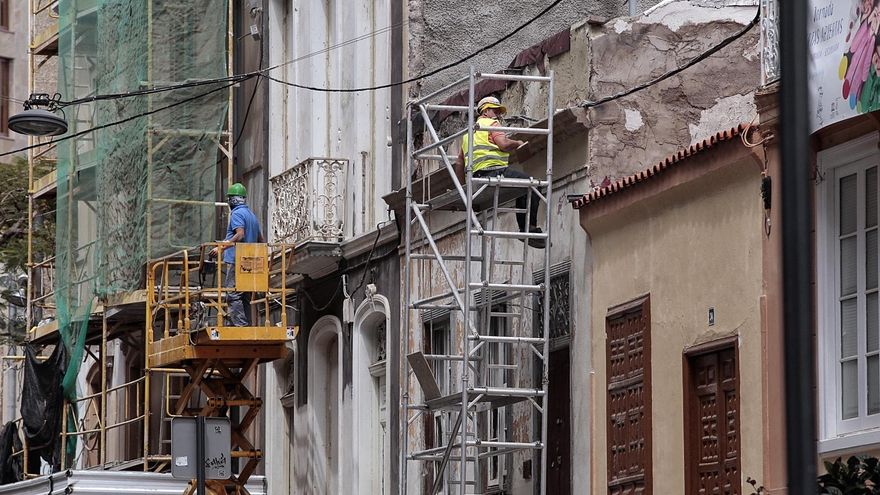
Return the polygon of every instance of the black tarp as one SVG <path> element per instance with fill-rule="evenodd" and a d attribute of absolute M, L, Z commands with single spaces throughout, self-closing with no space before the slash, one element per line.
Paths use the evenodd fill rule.
<path fill-rule="evenodd" d="M 17 425 L 12 422 L 7 422 L 3 427 L 0 437 L 0 485 L 11 483 L 22 480 L 22 455 L 14 456 L 13 454 L 22 450 L 22 443 L 18 431 Z"/>
<path fill-rule="evenodd" d="M 40 457 L 56 470 L 60 469 L 60 437 L 62 421 L 63 403 L 62 381 L 67 365 L 67 354 L 64 345 L 58 344 L 51 355 L 44 361 L 37 360 L 37 351 L 30 346 L 25 346 L 25 360 L 22 399 L 20 412 L 23 419 L 24 431 L 28 444 L 30 458 Z"/>

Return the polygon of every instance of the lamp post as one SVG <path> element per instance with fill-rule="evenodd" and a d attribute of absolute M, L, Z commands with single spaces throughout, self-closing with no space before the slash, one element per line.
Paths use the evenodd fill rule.
<path fill-rule="evenodd" d="M 54 136 L 65 134 L 68 130 L 68 124 L 63 116 L 59 116 L 56 112 L 60 110 L 59 102 L 60 94 L 56 94 L 52 97 L 44 93 L 31 94 L 24 104 L 24 111 L 8 118 L 8 125 L 11 130 L 17 133 L 32 136 Z"/>

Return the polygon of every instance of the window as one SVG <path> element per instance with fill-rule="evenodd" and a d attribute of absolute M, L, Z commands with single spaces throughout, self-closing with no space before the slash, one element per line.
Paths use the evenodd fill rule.
<path fill-rule="evenodd" d="M 10 59 L 0 58 L 0 135 L 5 136 L 9 135 L 8 123 L 10 98 L 11 96 L 11 74 L 12 62 Z M 2 15 L 3 8 L 0 5 L 0 15 Z M 0 0 L 1 3 L 5 0 Z"/>
<path fill-rule="evenodd" d="M 686 493 L 720 493 L 735 495 L 741 494 L 739 416 L 738 372 L 735 343 L 737 339 L 729 339 L 723 342 L 712 343 L 706 348 L 689 351 L 686 357 L 688 367 L 685 386 L 686 484 Z"/>
<path fill-rule="evenodd" d="M 10 0 L 0 0 L 0 29 L 5 30 L 10 30 L 10 7 L 9 9 Z"/>
<path fill-rule="evenodd" d="M 424 324 L 424 335 L 423 345 L 425 353 L 439 388 L 442 397 L 451 393 L 451 361 L 442 358 L 452 353 L 451 330 L 450 316 L 448 314 L 442 317 L 429 320 Z M 424 431 L 426 448 L 439 447 L 445 444 L 447 440 L 445 436 L 452 426 L 446 424 L 446 419 L 440 410 L 425 415 Z M 435 462 L 432 467 L 424 478 L 426 491 L 430 491 L 433 483 L 434 473 L 440 472 L 440 462 Z M 449 470 L 445 470 L 443 475 L 448 476 Z"/>
<path fill-rule="evenodd" d="M 489 387 L 504 387 L 509 386 L 508 371 L 512 363 L 508 354 L 508 345 L 497 342 L 487 344 L 487 374 Z M 509 408 L 493 408 L 486 411 L 489 441 L 503 442 L 507 440 L 506 431 L 506 414 Z M 505 479 L 505 455 L 496 455 L 488 457 L 488 487 L 500 487 L 504 485 Z M 506 305 L 496 305 L 491 308 L 491 312 L 497 315 L 490 315 L 490 336 L 507 336 L 506 311 Z"/>
<path fill-rule="evenodd" d="M 651 494 L 651 448 L 650 355 L 650 314 L 649 297 L 646 296 L 610 309 L 606 318 L 607 425 L 607 439 L 608 495 L 618 495 L 634 493 Z"/>
<path fill-rule="evenodd" d="M 817 226 L 820 348 L 821 366 L 822 425 L 820 449 L 826 451 L 856 446 L 870 441 L 865 439 L 852 438 L 852 434 L 880 426 L 880 302 L 878 298 L 878 179 L 880 156 L 877 152 L 877 133 L 820 154 L 820 177 Z M 845 445 L 837 441 L 827 442 L 847 435 L 851 436 Z"/>

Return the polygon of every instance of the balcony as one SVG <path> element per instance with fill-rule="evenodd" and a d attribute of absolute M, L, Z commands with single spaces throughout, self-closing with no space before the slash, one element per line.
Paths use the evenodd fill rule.
<path fill-rule="evenodd" d="M 347 159 L 333 158 L 309 158 L 271 179 L 272 210 L 271 229 L 273 242 L 294 244 L 294 272 L 316 278 L 333 273 L 342 257 L 341 243 L 345 234 L 345 199 L 349 163 Z"/>

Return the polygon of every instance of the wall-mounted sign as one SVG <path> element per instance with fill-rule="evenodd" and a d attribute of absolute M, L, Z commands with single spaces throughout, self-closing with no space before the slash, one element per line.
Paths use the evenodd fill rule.
<path fill-rule="evenodd" d="M 873 0 L 809 0 L 810 6 L 808 44 L 810 52 L 810 93 L 813 97 L 811 104 L 811 130 L 815 131 L 836 122 L 861 114 L 880 109 L 880 48 L 877 44 L 880 27 L 880 6 Z"/>

